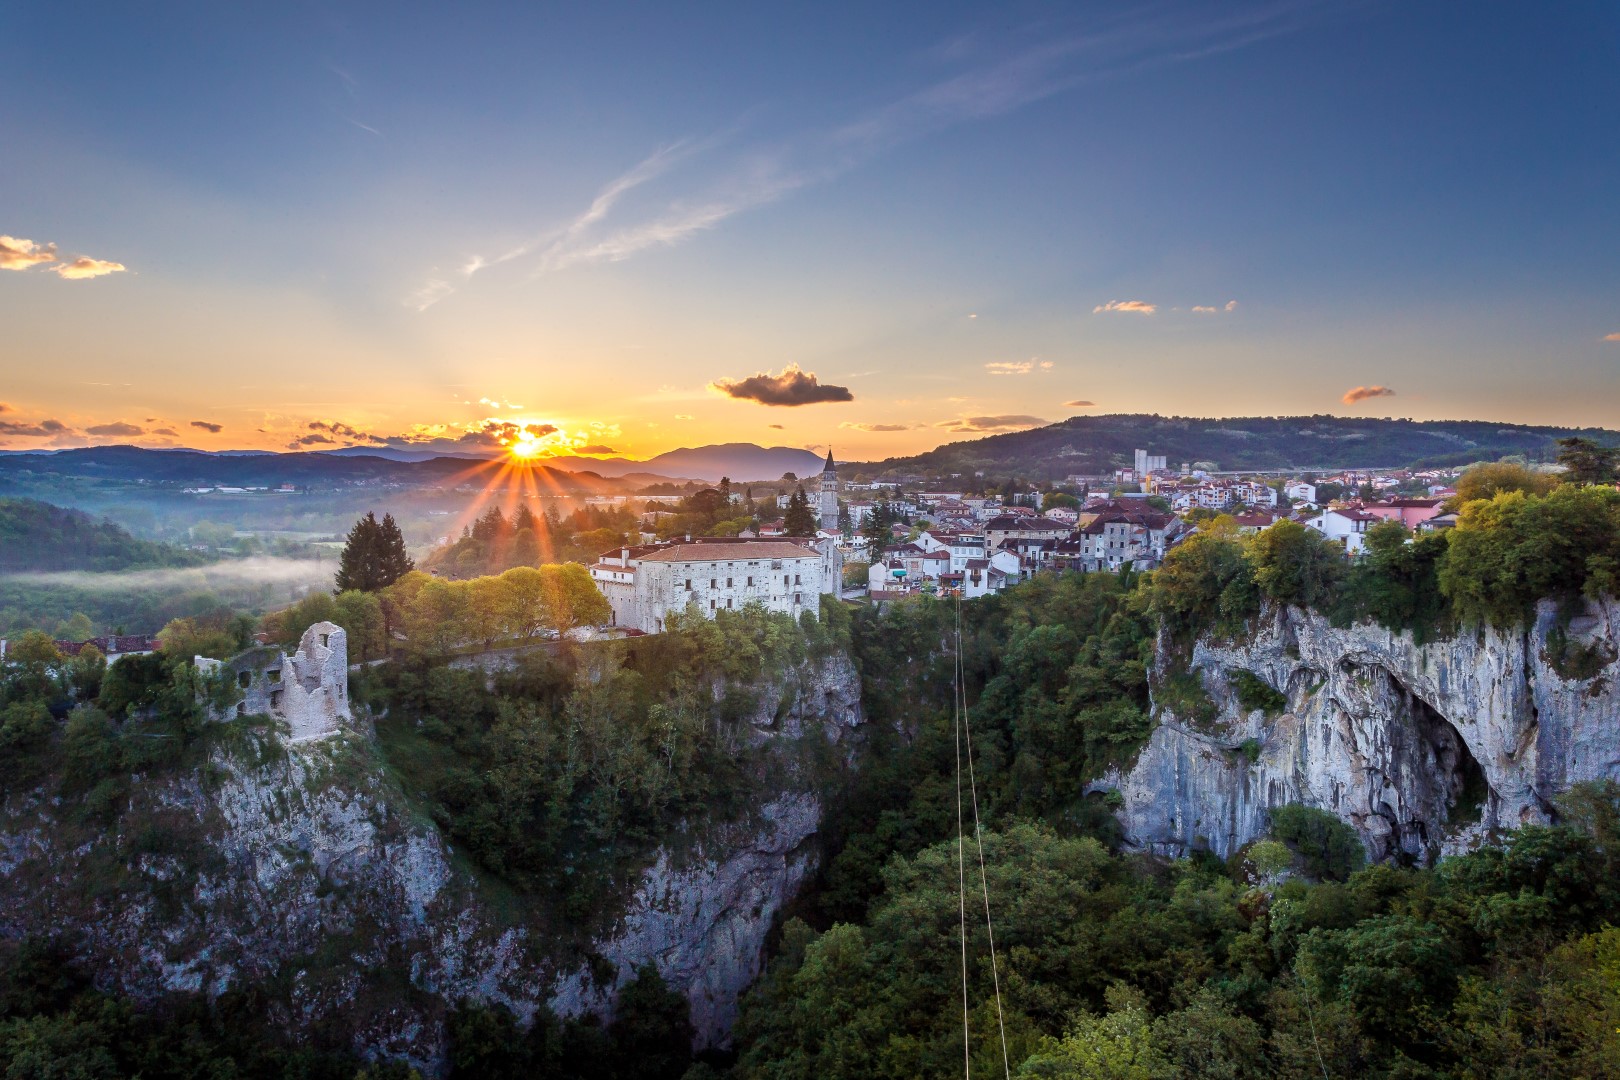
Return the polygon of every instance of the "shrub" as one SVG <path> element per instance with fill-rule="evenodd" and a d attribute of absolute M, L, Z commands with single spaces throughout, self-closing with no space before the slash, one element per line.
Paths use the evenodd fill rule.
<path fill-rule="evenodd" d="M 1270 835 L 1286 844 L 1300 856 L 1305 873 L 1314 878 L 1344 881 L 1365 863 L 1365 851 L 1358 835 L 1350 826 L 1329 812 L 1299 804 L 1289 804 L 1272 810 Z"/>

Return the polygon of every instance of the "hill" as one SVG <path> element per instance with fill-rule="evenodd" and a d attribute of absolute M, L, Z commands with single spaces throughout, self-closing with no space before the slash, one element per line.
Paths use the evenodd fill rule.
<path fill-rule="evenodd" d="M 195 566 L 207 561 L 201 556 L 170 545 L 136 539 L 116 523 L 96 519 L 80 510 L 66 509 L 31 499 L 0 498 L 0 573 L 80 570 L 105 572 Z"/>
<path fill-rule="evenodd" d="M 1580 435 L 1608 445 L 1620 445 L 1620 432 L 1603 429 L 1521 425 L 1484 421 L 1423 421 L 1326 416 L 1195 418 L 1140 413 L 1074 417 L 1051 426 L 944 445 L 922 454 L 854 466 L 874 474 L 895 473 L 1016 475 L 1037 480 L 1106 473 L 1119 466 L 1129 466 L 1136 448 L 1167 457 L 1172 468 L 1184 462 L 1213 462 L 1218 470 L 1325 470 L 1462 465 L 1512 454 L 1549 458 L 1556 438 Z"/>
<path fill-rule="evenodd" d="M 607 477 L 621 477 L 632 473 L 655 474 L 666 478 L 695 479 L 716 483 L 723 476 L 738 481 L 776 480 L 788 471 L 803 476 L 819 474 L 822 464 L 821 456 L 801 448 L 779 446 L 766 448 L 752 443 L 727 443 L 672 450 L 642 461 L 625 458 L 590 458 L 564 457 L 551 459 L 552 466 L 573 470 L 586 470 Z"/>
<path fill-rule="evenodd" d="M 509 461 L 440 457 L 418 461 L 396 461 L 373 455 L 337 456 L 322 452 L 273 454 L 212 454 L 198 451 L 156 450 L 123 445 L 64 450 L 49 454 L 0 453 L 0 478 L 74 477 L 191 485 L 273 487 L 288 483 L 301 488 L 329 488 L 361 484 L 418 487 L 473 485 L 483 488 L 511 467 Z M 521 466 L 522 473 L 537 489 L 562 494 L 618 494 L 632 486 L 591 473 L 574 473 L 548 466 Z"/>

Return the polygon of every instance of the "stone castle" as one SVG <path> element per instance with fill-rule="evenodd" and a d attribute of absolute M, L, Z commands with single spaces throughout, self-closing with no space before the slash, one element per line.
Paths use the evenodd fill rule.
<path fill-rule="evenodd" d="M 341 724 L 352 719 L 349 702 L 346 636 L 342 628 L 331 622 L 317 622 L 304 631 L 296 650 L 290 655 L 269 645 L 255 648 L 223 662 L 201 657 L 194 658 L 200 670 L 224 670 L 243 696 L 232 708 L 236 715 L 266 715 L 288 723 L 292 741 L 316 738 L 337 732 Z"/>

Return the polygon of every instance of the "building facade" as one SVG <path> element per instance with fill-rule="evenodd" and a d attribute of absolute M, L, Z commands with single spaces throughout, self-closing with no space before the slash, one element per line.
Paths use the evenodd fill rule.
<path fill-rule="evenodd" d="M 839 482 L 831 448 L 829 448 L 823 470 L 819 480 L 819 527 L 822 532 L 835 533 L 839 531 L 839 510 L 838 506 Z"/>
<path fill-rule="evenodd" d="M 745 539 L 725 537 L 679 541 L 667 544 L 620 548 L 603 554 L 589 571 L 613 609 L 612 625 L 653 633 L 663 632 L 671 613 L 695 609 L 710 619 L 723 610 L 737 610 L 753 602 L 768 610 L 797 616 L 805 611 L 819 612 L 821 594 L 837 595 L 842 583 L 843 556 L 832 540 Z"/>

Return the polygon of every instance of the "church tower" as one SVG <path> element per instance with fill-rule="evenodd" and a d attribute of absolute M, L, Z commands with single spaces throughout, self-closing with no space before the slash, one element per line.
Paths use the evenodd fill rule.
<path fill-rule="evenodd" d="M 824 532 L 837 533 L 839 516 L 838 499 L 839 484 L 831 447 L 828 452 L 823 471 L 820 476 L 819 499 L 819 528 Z"/>

